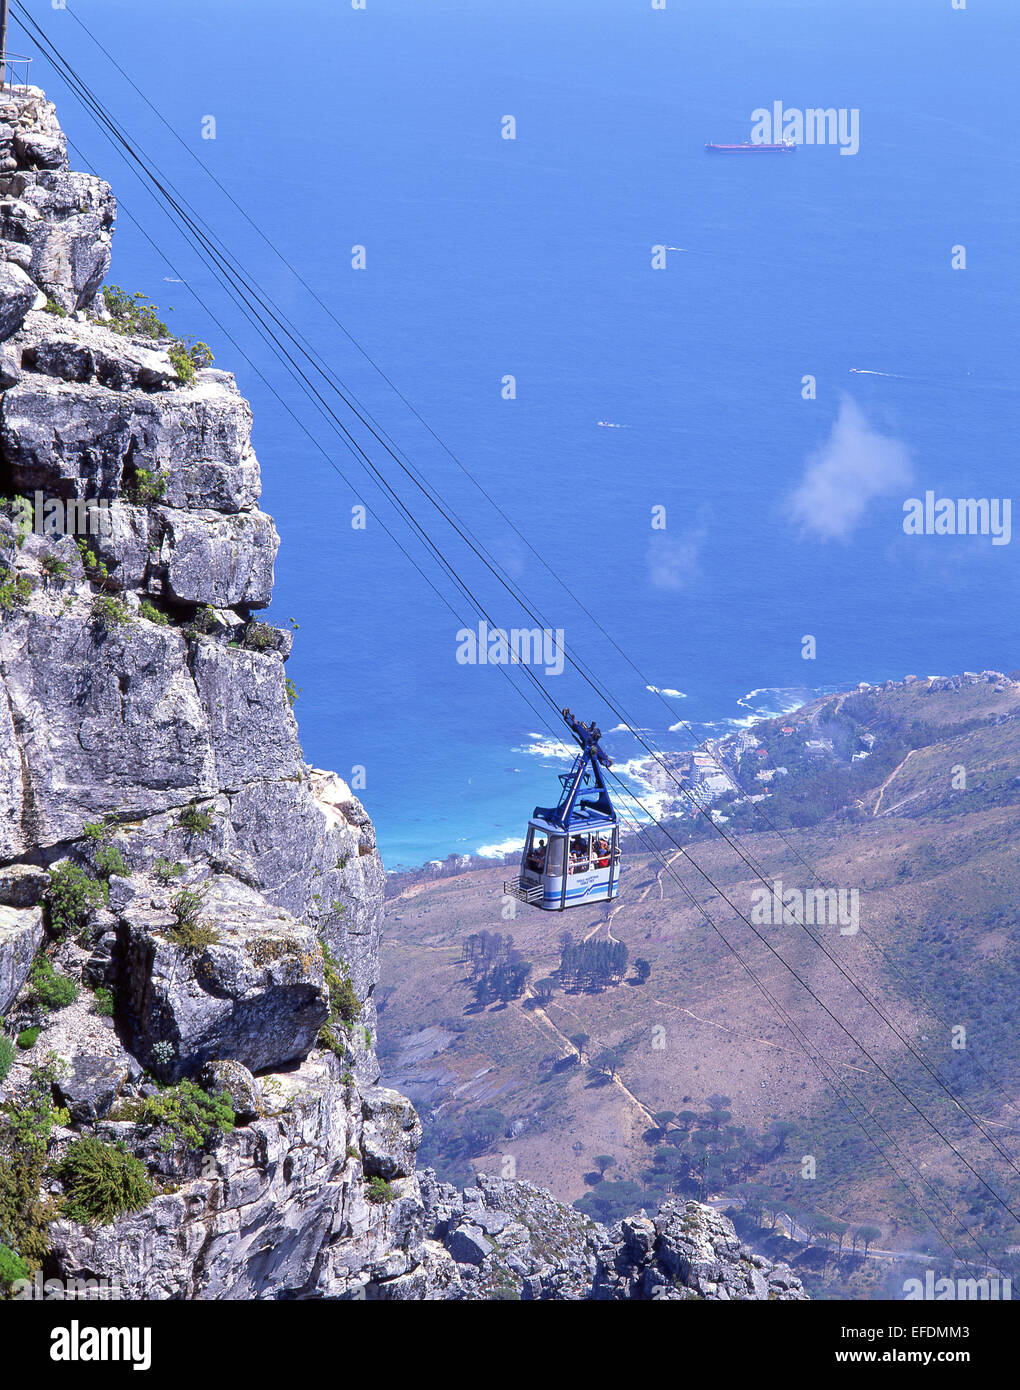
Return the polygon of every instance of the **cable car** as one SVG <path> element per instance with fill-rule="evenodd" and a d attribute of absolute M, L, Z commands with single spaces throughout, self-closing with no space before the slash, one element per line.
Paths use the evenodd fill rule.
<path fill-rule="evenodd" d="M 611 760 L 598 744 L 602 733 L 593 722 L 589 727 L 565 708 L 561 714 L 581 748 L 569 773 L 560 774 L 561 796 L 555 808 L 536 807 L 530 821 L 518 879 L 504 883 L 504 893 L 543 909 L 556 911 L 613 899 L 618 895 L 620 869 L 619 824 L 601 769 L 611 767 Z"/>

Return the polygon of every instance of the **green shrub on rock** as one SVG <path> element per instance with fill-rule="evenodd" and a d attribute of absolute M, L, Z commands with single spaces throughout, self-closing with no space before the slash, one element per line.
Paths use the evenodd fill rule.
<path fill-rule="evenodd" d="M 379 1176 L 374 1176 L 368 1183 L 366 1193 L 367 1200 L 374 1204 L 387 1204 L 396 1200 L 397 1194 L 389 1181 Z"/>
<path fill-rule="evenodd" d="M 152 1200 L 155 1190 L 143 1163 L 118 1145 L 107 1144 L 92 1136 L 85 1136 L 70 1145 L 57 1171 L 65 1187 L 64 1214 L 72 1220 L 84 1225 L 107 1225 L 121 1215 L 142 1209 Z"/>
<path fill-rule="evenodd" d="M 74 981 L 56 971 L 48 957 L 42 953 L 35 957 L 30 968 L 28 981 L 31 988 L 33 997 L 45 1011 L 58 1010 L 72 1003 L 78 998 L 79 988 Z"/>
<path fill-rule="evenodd" d="M 212 812 L 206 811 L 201 811 L 194 802 L 182 809 L 178 819 L 179 826 L 191 834 L 200 834 L 208 832 L 212 828 L 213 820 Z"/>
<path fill-rule="evenodd" d="M 15 1049 L 11 1040 L 4 1036 L 0 1036 L 0 1084 L 6 1079 L 14 1060 L 15 1054 Z"/>
<path fill-rule="evenodd" d="M 70 935 L 80 940 L 88 931 L 95 911 L 104 904 L 103 886 L 84 872 L 77 864 L 65 863 L 49 870 L 50 884 L 45 896 L 50 933 L 60 939 Z"/>
<path fill-rule="evenodd" d="M 169 1151 L 178 1142 L 193 1150 L 202 1149 L 215 1132 L 226 1134 L 233 1132 L 235 1116 L 229 1099 L 223 1092 L 212 1097 L 192 1081 L 183 1080 L 173 1086 L 164 1087 L 157 1095 L 147 1099 L 142 1109 L 142 1122 L 162 1128 L 165 1132 L 160 1146 Z"/>
<path fill-rule="evenodd" d="M 27 1280 L 30 1276 L 30 1271 L 26 1262 L 12 1250 L 8 1246 L 0 1245 L 0 1293 L 9 1294 L 14 1284 L 21 1280 Z"/>

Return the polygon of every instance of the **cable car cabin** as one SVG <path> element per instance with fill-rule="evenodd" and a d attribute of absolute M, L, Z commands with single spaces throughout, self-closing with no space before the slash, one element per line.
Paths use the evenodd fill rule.
<path fill-rule="evenodd" d="M 565 709 L 562 714 L 582 748 L 570 772 L 561 775 L 562 794 L 556 808 L 536 807 L 530 821 L 518 879 L 504 883 L 504 892 L 545 910 L 557 910 L 613 899 L 618 895 L 620 868 L 619 825 L 601 770 L 612 762 L 599 746 L 600 730 L 594 725 L 586 726 Z"/>

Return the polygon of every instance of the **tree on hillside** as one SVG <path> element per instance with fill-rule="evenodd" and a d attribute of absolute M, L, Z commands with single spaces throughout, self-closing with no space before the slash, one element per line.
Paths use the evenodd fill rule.
<path fill-rule="evenodd" d="M 608 1076 L 610 1080 L 615 1079 L 616 1073 L 622 1060 L 621 1052 L 617 1048 L 608 1047 L 601 1050 L 594 1060 L 594 1065 L 599 1071 Z"/>
<path fill-rule="evenodd" d="M 866 1260 L 869 1247 L 881 1236 L 881 1228 L 872 1224 L 866 1224 L 858 1227 L 856 1232 L 857 1238 L 863 1243 L 863 1258 Z"/>
<path fill-rule="evenodd" d="M 635 975 L 639 984 L 644 984 L 650 976 L 651 972 L 651 965 L 645 958 L 636 958 L 634 962 Z"/>
<path fill-rule="evenodd" d="M 614 1156 L 610 1154 L 596 1154 L 593 1160 L 599 1172 L 600 1176 L 604 1177 L 606 1170 L 617 1163 Z"/>
<path fill-rule="evenodd" d="M 547 1005 L 553 997 L 557 983 L 551 977 L 544 977 L 535 982 L 534 991 L 536 997 L 541 1005 Z"/>
<path fill-rule="evenodd" d="M 576 1050 L 580 1060 L 584 1048 L 589 1040 L 589 1035 L 583 1032 L 577 1032 L 570 1035 L 569 1040 Z"/>

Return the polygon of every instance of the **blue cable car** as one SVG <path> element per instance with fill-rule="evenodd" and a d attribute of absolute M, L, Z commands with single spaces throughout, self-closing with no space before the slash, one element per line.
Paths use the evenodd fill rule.
<path fill-rule="evenodd" d="M 602 733 L 593 722 L 589 727 L 564 708 L 562 715 L 581 748 L 569 773 L 560 774 L 562 790 L 558 804 L 552 808 L 536 807 L 529 823 L 519 879 L 504 883 L 504 893 L 543 909 L 556 911 L 613 899 L 618 895 L 620 869 L 619 824 L 601 769 L 611 767 L 611 760 L 598 744 Z"/>

